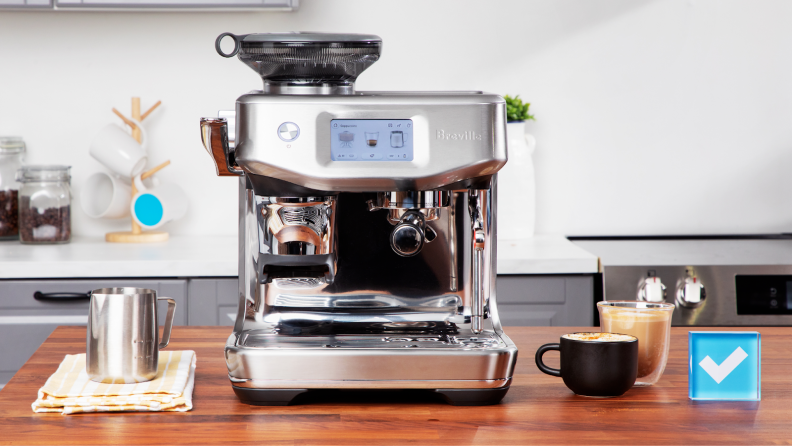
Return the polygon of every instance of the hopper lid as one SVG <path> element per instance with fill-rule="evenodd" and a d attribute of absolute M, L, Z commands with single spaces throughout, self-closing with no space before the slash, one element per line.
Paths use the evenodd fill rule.
<path fill-rule="evenodd" d="M 382 39 L 376 35 L 303 32 L 273 33 L 238 35 L 223 33 L 216 39 L 215 48 L 222 57 L 232 57 L 236 54 L 239 59 L 259 74 L 265 84 L 281 84 L 313 86 L 318 85 L 352 85 L 358 76 L 381 56 Z M 226 53 L 221 49 L 221 41 L 226 37 L 230 37 L 234 43 L 233 51 Z"/>

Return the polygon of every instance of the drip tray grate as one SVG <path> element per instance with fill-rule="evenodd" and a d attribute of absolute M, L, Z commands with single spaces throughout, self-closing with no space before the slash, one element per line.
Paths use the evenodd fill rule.
<path fill-rule="evenodd" d="M 433 336 L 398 336 L 366 335 L 312 336 L 293 336 L 268 333 L 253 333 L 244 333 L 240 339 L 239 346 L 249 348 L 282 348 L 286 349 L 299 348 L 333 348 L 356 349 L 393 349 L 408 348 L 431 349 L 478 349 L 501 348 L 506 347 L 505 343 L 493 332 L 470 336 L 449 335 Z"/>

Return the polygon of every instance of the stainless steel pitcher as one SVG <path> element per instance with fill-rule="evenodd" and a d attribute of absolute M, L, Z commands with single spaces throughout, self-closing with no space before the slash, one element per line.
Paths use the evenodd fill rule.
<path fill-rule="evenodd" d="M 132 383 L 148 381 L 157 376 L 158 366 L 158 351 L 168 345 L 172 327 L 176 303 L 173 299 L 165 297 L 157 298 L 156 291 L 150 289 L 125 287 L 127 288 L 105 288 L 92 291 L 91 297 L 87 330 L 87 351 L 86 366 L 88 375 L 92 380 L 107 383 Z M 158 322 L 156 305 L 158 300 L 168 300 L 168 309 L 161 343 L 158 338 Z"/>

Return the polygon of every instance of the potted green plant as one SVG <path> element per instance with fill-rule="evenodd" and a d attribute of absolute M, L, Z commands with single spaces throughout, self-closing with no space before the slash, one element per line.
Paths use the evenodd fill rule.
<path fill-rule="evenodd" d="M 529 120 L 535 120 L 535 117 L 529 113 L 530 103 L 525 103 L 520 99 L 519 94 L 513 97 L 505 94 L 504 98 L 506 103 L 507 135 L 510 144 L 524 145 L 525 133 L 525 122 Z"/>
<path fill-rule="evenodd" d="M 507 124 L 507 149 L 508 161 L 498 175 L 498 203 L 520 203 L 515 206 L 499 206 L 498 240 L 512 242 L 532 237 L 535 229 L 535 177 L 532 156 L 536 143 L 533 136 L 525 133 L 525 123 L 529 120 L 535 120 L 534 116 L 529 113 L 530 103 L 525 103 L 518 96 L 505 95 Z"/>
<path fill-rule="evenodd" d="M 509 123 L 523 123 L 528 120 L 535 120 L 535 117 L 529 113 L 530 103 L 525 103 L 520 99 L 519 95 L 512 97 L 509 95 L 505 95 L 504 98 L 506 103 L 507 121 Z"/>

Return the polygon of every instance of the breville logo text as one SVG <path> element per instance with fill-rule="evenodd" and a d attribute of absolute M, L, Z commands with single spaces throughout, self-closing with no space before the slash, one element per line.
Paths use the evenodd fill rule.
<path fill-rule="evenodd" d="M 466 131 L 462 133 L 456 133 L 446 132 L 443 130 L 437 130 L 437 139 L 442 140 L 475 140 L 482 141 L 482 135 L 477 133 L 474 131 Z"/>

